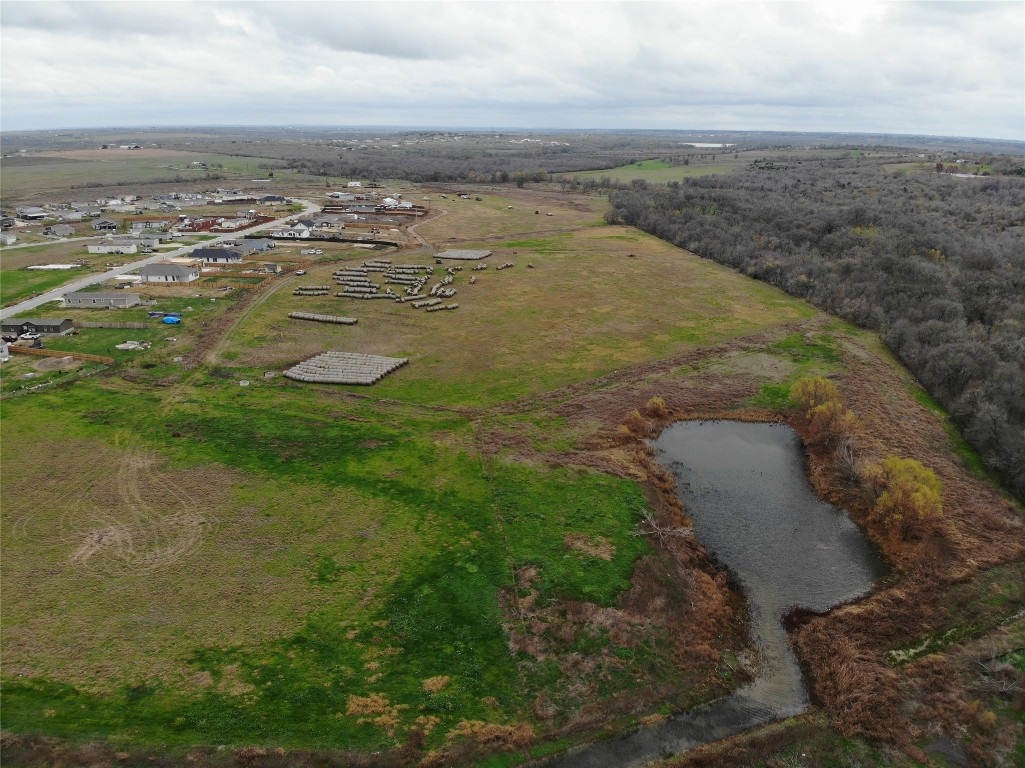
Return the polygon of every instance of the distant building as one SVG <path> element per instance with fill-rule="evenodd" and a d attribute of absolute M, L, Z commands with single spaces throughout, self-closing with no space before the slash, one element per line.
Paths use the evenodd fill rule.
<path fill-rule="evenodd" d="M 0 245 L 6 246 L 14 244 L 17 240 L 17 236 L 13 234 L 8 233 L 0 234 Z"/>
<path fill-rule="evenodd" d="M 17 208 L 17 216 L 24 220 L 41 220 L 47 217 L 46 213 L 42 208 L 33 206 Z"/>
<path fill-rule="evenodd" d="M 75 232 L 74 228 L 68 224 L 56 224 L 45 227 L 42 234 L 47 235 L 61 237 L 67 237 L 72 236 Z"/>
<path fill-rule="evenodd" d="M 92 223 L 92 228 L 96 231 L 116 231 L 118 228 L 118 222 L 108 219 L 100 219 Z"/>
<path fill-rule="evenodd" d="M 276 247 L 276 243 L 273 239 L 265 238 L 254 238 L 250 239 L 245 239 L 245 244 L 253 248 L 255 252 L 262 252 Z"/>
<path fill-rule="evenodd" d="M 198 267 L 183 264 L 161 263 L 142 266 L 138 272 L 145 282 L 162 283 L 192 282 L 200 277 L 200 271 Z"/>
<path fill-rule="evenodd" d="M 36 333 L 50 335 L 64 334 L 74 330 L 74 325 L 72 320 L 68 318 L 44 318 L 22 319 L 8 319 L 2 322 L 2 332 L 6 335 L 20 335 L 24 333 Z"/>
<path fill-rule="evenodd" d="M 70 308 L 126 308 L 138 305 L 141 301 L 139 294 L 118 292 L 73 292 L 63 296 L 65 307 Z"/>
<path fill-rule="evenodd" d="M 309 238 L 311 234 L 311 228 L 303 224 L 297 224 L 288 227 L 273 230 L 269 233 L 272 237 L 286 239 Z"/>
<path fill-rule="evenodd" d="M 346 185 L 347 188 L 359 188 L 362 186 L 360 182 L 356 181 L 349 181 Z"/>
<path fill-rule="evenodd" d="M 138 246 L 134 242 L 130 243 L 126 242 L 102 242 L 97 244 L 89 244 L 87 247 L 88 252 L 94 254 L 134 254 L 138 252 Z"/>

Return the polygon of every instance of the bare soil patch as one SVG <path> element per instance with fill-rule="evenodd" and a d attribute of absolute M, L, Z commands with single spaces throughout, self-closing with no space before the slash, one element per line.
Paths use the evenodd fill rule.
<path fill-rule="evenodd" d="M 70 357 L 65 357 L 63 358 L 45 358 L 36 363 L 34 367 L 40 371 L 66 370 L 81 367 L 85 362 Z"/>

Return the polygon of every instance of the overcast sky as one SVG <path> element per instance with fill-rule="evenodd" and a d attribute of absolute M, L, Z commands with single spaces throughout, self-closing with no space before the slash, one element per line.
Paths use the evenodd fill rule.
<path fill-rule="evenodd" d="M 551 128 L 665 128 L 882 132 L 1025 139 L 1025 2 L 671 2 L 284 2 L 60 2 L 1 0 L 0 13 L 0 125 L 5 130 L 99 126 L 233 124 L 292 125 L 369 125 Z"/>

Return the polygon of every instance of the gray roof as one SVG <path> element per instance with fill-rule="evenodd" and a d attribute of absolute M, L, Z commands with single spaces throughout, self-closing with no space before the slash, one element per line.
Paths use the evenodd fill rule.
<path fill-rule="evenodd" d="M 46 325 L 51 326 L 58 326 L 67 321 L 71 321 L 71 318 L 15 318 L 3 322 L 3 324 L 9 326 L 30 323 L 36 326 Z"/>
<path fill-rule="evenodd" d="M 100 291 L 96 292 L 82 291 L 69 293 L 64 295 L 65 299 L 71 298 L 94 299 L 123 299 L 133 297 L 139 299 L 139 294 L 127 293 L 120 291 L 113 292 L 109 291 Z"/>
<path fill-rule="evenodd" d="M 139 274 L 145 276 L 156 275 L 179 276 L 186 276 L 199 272 L 197 268 L 179 264 L 175 264 L 155 263 L 157 264 L 145 265 L 138 270 Z"/>
<path fill-rule="evenodd" d="M 239 251 L 231 249 L 221 248 L 197 248 L 190 253 L 193 257 L 206 259 L 211 258 L 223 258 L 228 257 L 241 259 L 242 255 Z"/>

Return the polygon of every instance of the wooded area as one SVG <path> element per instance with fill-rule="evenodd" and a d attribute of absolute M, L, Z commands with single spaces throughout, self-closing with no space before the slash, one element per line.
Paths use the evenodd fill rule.
<path fill-rule="evenodd" d="M 888 345 L 948 411 L 967 440 L 1019 499 L 1025 500 L 1025 192 L 1025 181 L 1017 178 L 959 178 L 944 174 L 910 174 L 888 169 L 884 162 L 855 157 L 787 162 L 755 161 L 745 170 L 728 175 L 697 178 L 656 188 L 636 181 L 631 189 L 611 192 L 609 221 L 629 223 L 685 248 L 777 286 L 858 325 L 880 332 Z"/>

